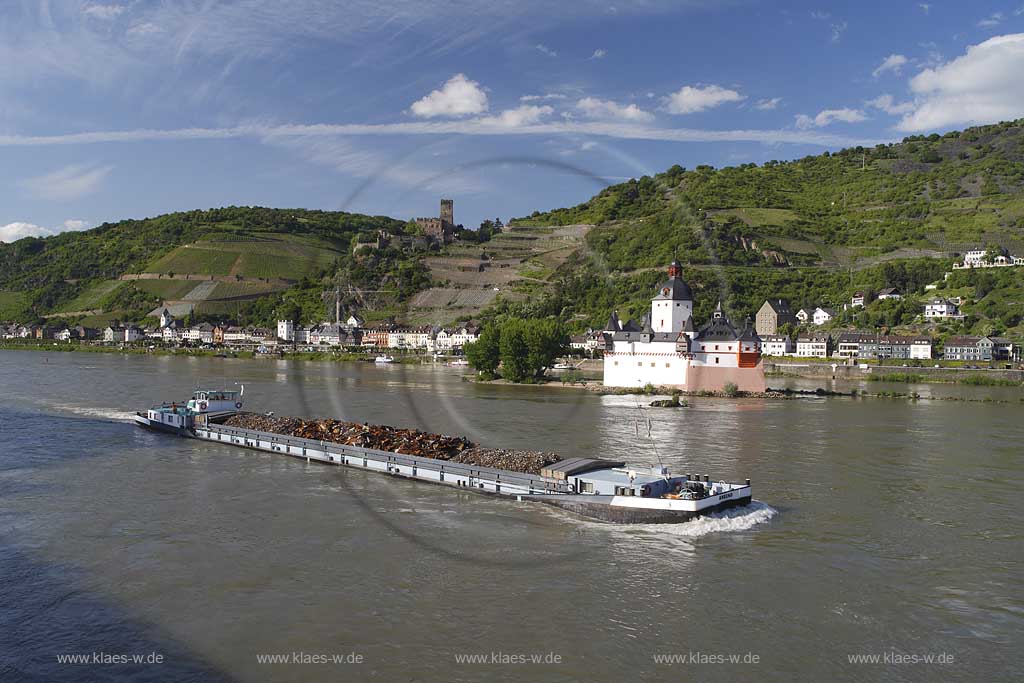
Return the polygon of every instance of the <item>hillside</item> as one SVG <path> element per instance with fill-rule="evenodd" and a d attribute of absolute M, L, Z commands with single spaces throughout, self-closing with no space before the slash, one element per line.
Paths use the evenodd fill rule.
<path fill-rule="evenodd" d="M 0 319 L 27 319 L 45 317 L 84 321 L 88 325 L 100 325 L 113 318 L 140 320 L 165 301 L 178 315 L 232 316 L 247 312 L 259 316 L 259 308 L 281 303 L 282 292 L 291 292 L 289 305 L 320 308 L 321 281 L 339 269 L 351 268 L 351 249 L 360 235 L 375 235 L 381 228 L 400 235 L 405 223 L 389 218 L 334 212 L 246 207 L 175 213 L 152 218 L 104 224 L 90 231 L 65 233 L 47 238 L 28 238 L 0 246 Z M 398 256 L 387 253 L 376 259 L 386 262 L 382 272 L 371 273 L 375 288 Z"/>
<path fill-rule="evenodd" d="M 787 162 L 775 161 L 718 169 L 702 165 L 690 171 L 675 165 L 666 172 L 609 187 L 582 204 L 514 219 L 513 226 L 590 223 L 596 226 L 586 236 L 586 247 L 561 274 L 557 298 L 529 303 L 537 314 L 558 314 L 576 321 L 576 326 L 602 325 L 612 307 L 639 315 L 664 265 L 677 255 L 698 292 L 698 315 L 706 314 L 720 296 L 737 315 L 752 315 L 765 297 L 784 296 L 797 305 L 841 305 L 855 289 L 896 286 L 923 300 L 927 283 L 941 281 L 955 257 L 970 248 L 995 245 L 1024 256 L 1024 120 L 938 135 L 909 137 L 901 143 L 849 149 Z M 960 273 L 948 285 L 976 291 L 964 309 L 969 315 L 961 331 L 1022 332 L 1019 327 L 1024 301 L 1012 292 L 1019 291 L 1020 269 L 998 274 Z M 994 277 L 995 286 L 975 288 L 978 278 Z M 900 325 L 911 315 L 898 316 Z"/>

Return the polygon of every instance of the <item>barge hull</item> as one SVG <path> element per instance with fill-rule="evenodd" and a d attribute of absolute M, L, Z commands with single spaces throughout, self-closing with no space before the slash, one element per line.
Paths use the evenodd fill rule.
<path fill-rule="evenodd" d="M 568 511 L 580 516 L 601 521 L 619 524 L 672 524 L 685 522 L 733 507 L 741 507 L 751 503 L 751 496 L 732 499 L 695 511 L 672 510 L 618 506 L 599 501 L 581 500 L 581 498 L 590 498 L 594 496 L 523 496 L 524 500 L 536 501 Z"/>
<path fill-rule="evenodd" d="M 265 432 L 241 429 L 211 422 L 196 423 L 194 432 L 179 435 L 190 436 L 203 440 L 284 455 L 312 462 L 357 468 L 409 479 L 460 488 L 465 491 L 507 496 L 523 501 L 539 502 L 557 507 L 587 518 L 618 524 L 656 524 L 681 523 L 728 508 L 746 505 L 751 502 L 749 485 L 741 490 L 741 496 L 696 510 L 669 509 L 615 504 L 612 496 L 576 494 L 564 481 L 558 481 L 536 475 L 451 462 L 442 460 Z"/>

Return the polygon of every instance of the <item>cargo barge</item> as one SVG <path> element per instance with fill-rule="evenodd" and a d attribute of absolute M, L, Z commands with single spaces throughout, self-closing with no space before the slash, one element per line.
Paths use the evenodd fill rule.
<path fill-rule="evenodd" d="M 451 486 L 473 492 L 513 497 L 517 500 L 545 503 L 588 518 L 615 523 L 677 523 L 752 502 L 750 479 L 742 483 L 712 482 L 710 477 L 691 474 L 672 476 L 666 467 L 628 466 L 623 462 L 589 458 L 571 458 L 550 464 L 534 474 L 448 461 L 439 459 L 231 426 L 222 423 L 242 410 L 242 391 L 200 390 L 186 404 L 164 404 L 136 414 L 136 423 L 141 427 L 193 438 L 285 455 L 325 464 L 354 467 L 410 479 Z"/>

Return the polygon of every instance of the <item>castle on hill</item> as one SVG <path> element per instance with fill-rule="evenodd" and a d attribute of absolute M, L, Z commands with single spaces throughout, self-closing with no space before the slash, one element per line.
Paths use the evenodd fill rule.
<path fill-rule="evenodd" d="M 741 391 L 764 392 L 766 387 L 761 357 L 761 342 L 749 320 L 740 331 L 732 324 L 719 302 L 709 322 L 697 329 L 693 319 L 693 297 L 690 287 L 682 278 L 682 266 L 674 260 L 668 268 L 668 279 L 661 284 L 651 303 L 651 309 L 640 325 L 631 320 L 622 324 L 616 312 L 612 313 L 605 330 L 604 385 L 616 387 L 671 386 L 687 391 L 720 391 L 731 382 Z"/>

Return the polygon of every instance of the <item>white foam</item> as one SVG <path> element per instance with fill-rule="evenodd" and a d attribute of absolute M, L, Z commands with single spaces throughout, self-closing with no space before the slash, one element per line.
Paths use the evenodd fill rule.
<path fill-rule="evenodd" d="M 777 510 L 763 502 L 755 500 L 746 506 L 728 509 L 678 524 L 645 524 L 615 525 L 615 529 L 636 533 L 653 534 L 663 537 L 672 536 L 684 539 L 693 539 L 715 533 L 742 532 L 769 521 L 777 514 Z"/>
<path fill-rule="evenodd" d="M 59 411 L 87 417 L 103 419 L 121 422 L 129 422 L 133 421 L 134 413 L 130 412 L 113 410 L 106 408 L 93 407 L 70 404 L 46 402 L 47 407 Z"/>

